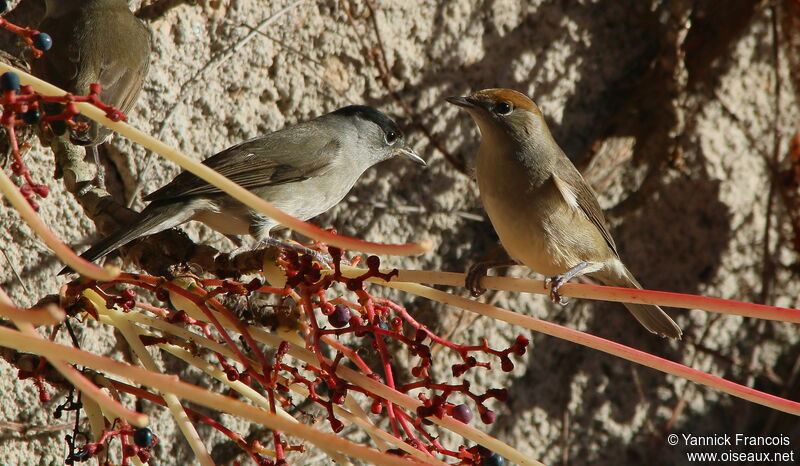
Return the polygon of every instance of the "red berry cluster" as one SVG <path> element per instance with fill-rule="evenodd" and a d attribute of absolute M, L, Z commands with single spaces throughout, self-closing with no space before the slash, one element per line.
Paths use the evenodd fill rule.
<path fill-rule="evenodd" d="M 320 370 L 316 370 L 318 380 L 311 381 L 298 376 L 295 370 L 293 381 L 305 384 L 314 394 L 320 384 L 330 391 L 329 402 L 314 396 L 311 400 L 323 405 L 328 412 L 328 419 L 334 432 L 342 428 L 342 423 L 336 419 L 331 404 L 341 404 L 350 390 L 365 392 L 362 388 L 350 384 L 336 374 L 336 367 L 341 360 L 348 358 L 367 375 L 402 393 L 419 392 L 416 397 L 424 403 L 413 414 L 372 393 L 364 394 L 373 398 L 371 413 L 388 415 L 394 435 L 423 451 L 455 457 L 467 463 L 480 462 L 473 453 L 447 450 L 436 440 L 436 436 L 426 430 L 430 417 L 442 418 L 445 413 L 466 424 L 472 420 L 472 409 L 466 404 L 454 404 L 447 400 L 455 393 L 475 404 L 483 423 L 492 424 L 497 416 L 483 404 L 490 399 L 507 401 L 506 389 L 491 389 L 481 395 L 471 392 L 468 380 L 456 385 L 436 382 L 429 372 L 432 362 L 431 345 L 437 344 L 456 352 L 463 361 L 451 367 L 453 377 L 461 377 L 476 367 L 491 369 L 491 363 L 478 361 L 477 355 L 482 354 L 498 357 L 502 371 L 512 371 L 514 366 L 509 355 L 523 355 L 529 343 L 528 339 L 520 335 L 508 349 L 500 350 L 490 348 L 486 339 L 474 346 L 457 344 L 437 335 L 420 323 L 403 307 L 387 299 L 373 297 L 366 291 L 365 282 L 373 278 L 389 281 L 397 274 L 396 270 L 386 273 L 380 271 L 380 259 L 375 256 L 367 257 L 366 264 L 368 269 L 363 275 L 353 278 L 345 277 L 341 271 L 341 250 L 329 248 L 335 270 L 333 274 L 323 274 L 321 267 L 307 256 L 288 251 L 284 256 L 288 279 L 287 287 L 291 287 L 299 294 L 308 325 L 306 337 L 307 347 L 318 356 Z M 396 360 L 397 347 L 404 347 L 418 360 L 410 371 L 411 376 L 418 379 L 399 384 L 397 365 L 405 363 Z M 326 337 L 342 338 L 349 335 L 356 351 L 337 351 L 332 364 L 323 356 Z M 329 302 L 325 292 L 335 283 L 341 283 L 358 297 L 358 303 Z M 365 353 L 377 354 L 380 376 L 360 356 Z M 321 325 L 317 312 L 326 317 L 331 329 Z"/>
<path fill-rule="evenodd" d="M 448 448 L 441 444 L 433 427 L 434 421 L 449 416 L 463 423 L 471 423 L 475 411 L 485 425 L 493 423 L 497 414 L 486 405 L 493 399 L 504 403 L 508 397 L 506 389 L 494 388 L 481 393 L 473 391 L 469 381 L 462 378 L 476 368 L 491 370 L 494 358 L 502 371 L 513 371 L 512 355 L 523 356 L 530 341 L 521 335 L 506 349 L 492 349 L 485 338 L 478 345 L 462 345 L 441 337 L 416 320 L 406 308 L 388 299 L 375 297 L 368 291 L 367 282 L 374 279 L 390 281 L 398 271 L 382 272 L 379 257 L 372 256 L 366 259 L 367 270 L 359 276 L 346 276 L 342 270 L 342 250 L 316 245 L 332 256 L 333 270 L 323 268 L 308 255 L 292 251 L 284 252 L 278 261 L 286 273 L 286 285 L 281 288 L 266 285 L 257 279 L 247 282 L 207 279 L 191 276 L 197 286 L 182 287 L 163 278 L 134 274 L 122 274 L 113 282 L 103 283 L 84 281 L 71 283 L 66 295 L 77 299 L 87 287 L 102 295 L 107 304 L 129 309 L 134 306 L 144 306 L 170 323 L 197 327 L 205 337 L 227 346 L 235 356 L 235 362 L 218 353 L 213 353 L 229 380 L 246 383 L 266 396 L 273 411 L 279 406 L 291 409 L 295 399 L 288 391 L 289 386 L 303 386 L 308 393 L 306 399 L 324 408 L 330 428 L 335 432 L 341 432 L 345 424 L 337 417 L 337 410 L 353 392 L 369 397 L 371 414 L 386 418 L 392 434 L 414 448 L 430 455 L 454 458 L 461 464 L 483 464 L 486 454 L 475 447 Z M 315 364 L 303 363 L 289 355 L 291 345 L 284 341 L 271 356 L 256 342 L 247 326 L 219 299 L 226 296 L 251 298 L 264 294 L 277 296 L 279 304 L 274 307 L 296 307 L 301 315 L 299 327 L 306 347 L 316 358 Z M 420 401 L 418 409 L 406 409 L 344 376 L 339 370 L 345 366 L 372 380 Z M 137 302 L 133 287 L 149 291 L 161 302 L 168 303 L 171 295 L 178 295 L 193 302 L 205 315 L 208 322 L 195 320 L 183 311 L 163 309 Z M 272 435 L 276 456 L 275 460 L 262 457 L 252 443 L 236 441 L 255 463 L 264 465 L 285 464 L 285 453 L 303 446 L 288 444 L 277 430 Z M 460 381 L 441 380 L 432 372 L 434 344 L 456 353 L 461 360 L 451 366 L 452 376 Z M 230 320 L 241 337 L 236 341 L 220 323 L 220 315 Z M 179 344 L 166 336 L 143 339 L 145 344 Z M 242 439 L 214 421 L 193 415 L 235 439 Z M 152 399 L 152 395 L 117 387 L 136 396 Z M 399 354 L 411 354 L 411 360 L 400 358 Z M 130 286 L 118 292 L 120 283 Z"/>
<path fill-rule="evenodd" d="M 8 21 L 4 18 L 0 17 L 0 27 L 20 36 L 33 51 L 34 57 L 39 58 L 41 55 L 52 47 L 52 38 L 47 34 L 33 29 L 20 27 Z M 7 8 L 6 0 L 3 0 L 0 4 L 0 13 L 4 13 Z"/>
<path fill-rule="evenodd" d="M 90 84 L 90 93 L 85 96 L 80 96 L 69 94 L 62 96 L 44 96 L 36 92 L 29 85 L 21 86 L 19 78 L 14 72 L 8 72 L 0 75 L 0 86 L 3 92 L 0 100 L 3 110 L 0 123 L 6 130 L 13 159 L 11 166 L 12 173 L 25 179 L 19 190 L 32 207 L 38 211 L 39 206 L 33 199 L 34 193 L 41 198 L 47 197 L 49 190 L 48 186 L 34 182 L 23 160 L 16 134 L 16 127 L 23 125 L 37 125 L 44 127 L 55 120 L 62 120 L 72 127 L 82 127 L 87 123 L 76 123 L 73 118 L 80 113 L 75 103 L 82 102 L 89 103 L 106 112 L 106 116 L 113 121 L 126 121 L 125 115 L 113 106 L 107 105 L 100 100 L 99 95 L 102 91 L 102 87 L 97 84 Z M 53 115 L 41 115 L 41 103 L 62 103 L 64 107 L 61 113 Z"/>
<path fill-rule="evenodd" d="M 130 458 L 136 457 L 143 463 L 147 463 L 152 455 L 151 451 L 154 446 L 158 444 L 159 439 L 150 429 L 145 427 L 139 428 L 134 428 L 123 421 L 118 421 L 123 425 L 117 429 L 108 429 L 103 431 L 98 441 L 93 443 L 88 443 L 77 449 L 73 449 L 66 459 L 65 464 L 71 465 L 77 462 L 85 462 L 92 458 L 106 449 L 109 442 L 115 438 L 119 438 L 122 445 L 122 465 L 126 466 L 130 464 Z"/>

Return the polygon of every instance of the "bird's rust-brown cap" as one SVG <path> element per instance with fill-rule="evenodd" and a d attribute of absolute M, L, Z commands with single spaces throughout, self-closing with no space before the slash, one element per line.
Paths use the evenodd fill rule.
<path fill-rule="evenodd" d="M 479 101 L 493 101 L 497 102 L 504 101 L 510 103 L 516 108 L 521 108 L 536 114 L 541 115 L 541 111 L 533 101 L 525 95 L 513 89 L 495 88 L 477 91 L 469 96 L 467 100 L 473 99 Z"/>

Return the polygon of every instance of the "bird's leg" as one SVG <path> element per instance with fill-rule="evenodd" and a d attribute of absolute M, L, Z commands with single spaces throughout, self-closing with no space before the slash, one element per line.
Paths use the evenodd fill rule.
<path fill-rule="evenodd" d="M 101 164 L 99 159 L 98 146 L 94 145 L 87 147 L 90 157 L 96 168 L 96 175 L 94 180 L 94 184 L 101 189 L 105 189 L 105 177 L 104 168 Z"/>
<path fill-rule="evenodd" d="M 517 265 L 517 262 L 512 260 L 496 260 L 494 261 L 488 261 L 473 263 L 469 268 L 466 275 L 465 286 L 470 292 L 471 296 L 478 298 L 487 290 L 481 286 L 481 280 L 486 276 L 488 271 L 495 268 Z"/>
<path fill-rule="evenodd" d="M 274 246 L 285 249 L 292 249 L 304 254 L 309 255 L 316 261 L 332 267 L 333 258 L 329 255 L 306 247 L 295 243 L 282 241 L 271 237 L 268 237 L 259 241 L 259 247 Z"/>
<path fill-rule="evenodd" d="M 224 236 L 230 240 L 236 247 L 237 249 L 233 251 L 230 255 L 235 256 L 234 252 L 237 252 L 241 247 L 242 249 L 243 243 L 241 238 L 239 235 L 225 234 Z"/>
<path fill-rule="evenodd" d="M 96 174 L 94 179 L 85 183 L 83 186 L 78 189 L 78 196 L 83 196 L 87 193 L 94 187 L 96 187 L 105 190 L 105 184 L 103 167 L 100 165 L 98 151 L 96 146 L 85 146 L 86 157 L 95 165 L 96 170 Z"/>
<path fill-rule="evenodd" d="M 550 284 L 550 297 L 553 302 L 560 305 L 566 305 L 568 301 L 558 294 L 558 289 L 564 284 L 575 277 L 598 271 L 603 267 L 603 263 L 593 262 L 581 262 L 564 273 L 555 276 L 546 278 L 544 281 L 545 290 Z"/>

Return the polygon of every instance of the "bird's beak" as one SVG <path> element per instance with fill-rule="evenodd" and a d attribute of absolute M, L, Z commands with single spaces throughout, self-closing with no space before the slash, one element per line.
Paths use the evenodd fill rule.
<path fill-rule="evenodd" d="M 423 166 L 427 166 L 426 161 L 419 156 L 411 147 L 407 146 L 402 146 L 402 147 L 395 149 L 395 155 L 401 155 L 413 161 L 414 162 Z"/>
<path fill-rule="evenodd" d="M 468 97 L 446 97 L 446 101 L 452 104 L 468 109 L 476 108 L 476 105 L 470 101 Z"/>

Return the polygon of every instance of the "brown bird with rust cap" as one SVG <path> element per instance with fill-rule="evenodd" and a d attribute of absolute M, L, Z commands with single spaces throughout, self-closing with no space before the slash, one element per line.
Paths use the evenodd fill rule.
<path fill-rule="evenodd" d="M 482 137 L 477 159 L 476 175 L 482 201 L 502 244 L 513 260 L 549 277 L 545 283 L 550 284 L 552 300 L 563 304 L 557 289 L 573 277 L 587 275 L 609 286 L 642 288 L 620 258 L 616 246 L 605 224 L 605 219 L 594 192 L 553 138 L 537 105 L 522 93 L 507 89 L 486 89 L 465 97 L 451 97 L 447 101 L 467 110 L 479 127 Z M 679 339 L 682 333 L 677 325 L 659 306 L 625 303 L 629 311 L 650 331 L 662 336 Z M 488 269 L 501 264 L 495 263 L 473 264 L 467 276 L 467 285 L 476 297 L 481 294 L 480 281 Z"/>

